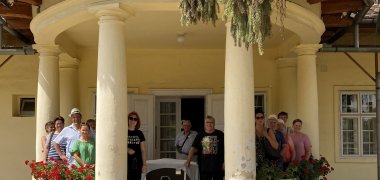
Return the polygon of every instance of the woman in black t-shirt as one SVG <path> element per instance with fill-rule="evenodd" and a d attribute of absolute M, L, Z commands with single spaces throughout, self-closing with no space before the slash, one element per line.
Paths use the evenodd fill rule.
<path fill-rule="evenodd" d="M 128 119 L 128 179 L 135 180 L 140 180 L 141 178 L 141 173 L 146 173 L 147 169 L 146 160 L 146 153 L 145 138 L 142 132 L 143 131 L 138 130 L 140 127 L 140 119 L 138 113 L 134 111 L 130 113 L 129 112 Z"/>

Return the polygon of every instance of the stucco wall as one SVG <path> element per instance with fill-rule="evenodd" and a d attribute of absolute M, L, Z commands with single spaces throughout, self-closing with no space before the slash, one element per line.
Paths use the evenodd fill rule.
<path fill-rule="evenodd" d="M 331 179 L 356 179 L 367 180 L 376 179 L 376 157 L 369 158 L 365 161 L 375 161 L 371 162 L 360 161 L 347 163 L 348 162 L 340 162 L 339 149 L 335 149 L 336 145 L 340 143 L 335 137 L 335 133 L 339 132 L 337 113 L 333 106 L 340 102 L 334 102 L 335 94 L 334 87 L 339 86 L 349 86 L 353 87 L 362 86 L 372 86 L 374 91 L 375 83 L 358 68 L 347 56 L 342 53 L 319 53 L 317 58 L 318 70 L 318 87 L 319 103 L 320 149 L 320 153 L 326 157 L 335 169 L 335 172 L 328 176 Z M 374 76 L 374 53 L 350 53 L 366 70 Z M 356 157 L 351 160 L 355 161 Z"/>
<path fill-rule="evenodd" d="M 2 162 L 0 165 L 0 179 L 8 180 L 21 179 L 30 179 L 28 167 L 23 164 L 26 159 L 34 159 L 35 155 L 35 117 L 13 117 L 12 102 L 12 95 L 36 95 L 37 83 L 38 60 L 36 56 L 24 56 L 16 55 L 0 68 L 0 129 L 0 141 L 2 144 L 0 150 L 0 158 Z M 1 55 L 0 58 L 0 64 L 5 60 L 7 56 Z"/>
<path fill-rule="evenodd" d="M 214 94 L 223 93 L 224 89 L 224 50 L 159 50 L 127 50 L 127 75 L 129 88 L 137 88 L 140 94 L 150 94 L 150 89 L 164 89 L 168 88 L 177 89 L 212 89 Z M 91 92 L 96 88 L 96 73 L 97 49 L 82 49 L 80 55 L 80 63 L 78 72 L 80 88 L 79 93 L 80 101 L 79 103 L 85 117 L 91 116 L 92 110 L 88 104 L 91 104 L 92 100 Z M 276 79 L 274 59 L 277 55 L 276 51 L 268 49 L 263 56 L 256 54 L 254 55 L 255 69 L 255 75 L 256 79 L 255 86 L 269 88 L 273 88 Z M 275 94 L 270 95 L 275 97 Z"/>

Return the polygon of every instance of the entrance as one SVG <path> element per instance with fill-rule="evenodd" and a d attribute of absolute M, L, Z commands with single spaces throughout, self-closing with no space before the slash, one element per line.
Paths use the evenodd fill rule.
<path fill-rule="evenodd" d="M 181 120 L 190 120 L 192 123 L 192 130 L 199 131 L 203 130 L 203 124 L 205 113 L 205 98 L 202 96 L 172 96 L 168 97 L 162 96 L 157 96 L 156 99 L 156 105 L 157 109 L 156 114 L 156 152 L 155 158 L 176 158 L 175 139 L 176 135 L 181 131 Z"/>

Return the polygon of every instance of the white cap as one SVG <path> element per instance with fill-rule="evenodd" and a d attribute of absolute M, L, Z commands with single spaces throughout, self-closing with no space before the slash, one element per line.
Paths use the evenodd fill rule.
<path fill-rule="evenodd" d="M 75 114 L 81 114 L 80 110 L 78 108 L 74 108 L 70 111 L 72 112 L 68 115 L 70 117 Z"/>

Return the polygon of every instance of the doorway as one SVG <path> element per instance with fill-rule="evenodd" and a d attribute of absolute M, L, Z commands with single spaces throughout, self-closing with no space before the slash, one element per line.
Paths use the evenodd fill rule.
<path fill-rule="evenodd" d="M 191 121 L 192 125 L 192 130 L 199 132 L 203 130 L 203 122 L 205 114 L 205 96 L 157 96 L 156 99 L 156 149 L 155 158 L 176 158 L 175 140 L 176 136 L 181 130 L 181 120 L 186 119 Z"/>

